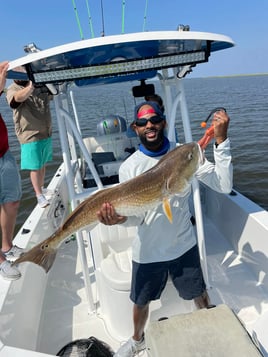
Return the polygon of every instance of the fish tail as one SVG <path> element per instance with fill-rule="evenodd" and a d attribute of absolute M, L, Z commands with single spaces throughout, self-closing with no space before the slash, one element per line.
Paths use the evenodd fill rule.
<path fill-rule="evenodd" d="M 57 251 L 57 249 L 50 247 L 47 243 L 46 245 L 47 240 L 45 240 L 34 247 L 20 257 L 12 263 L 12 265 L 16 265 L 21 263 L 24 262 L 31 262 L 40 266 L 44 269 L 46 273 L 48 272 L 53 264 L 56 257 Z"/>

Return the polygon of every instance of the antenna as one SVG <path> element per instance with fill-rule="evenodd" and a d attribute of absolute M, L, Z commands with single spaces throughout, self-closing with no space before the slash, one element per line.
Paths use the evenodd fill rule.
<path fill-rule="evenodd" d="M 78 13 L 77 8 L 75 2 L 75 0 L 72 0 L 73 5 L 75 13 L 78 26 L 80 34 L 81 39 L 83 40 L 84 38 L 80 22 Z"/>
<path fill-rule="evenodd" d="M 88 14 L 89 22 L 91 33 L 91 37 L 94 38 L 94 33 L 93 29 L 92 20 L 89 7 L 88 1 L 86 0 L 87 10 Z"/>
<path fill-rule="evenodd" d="M 103 4 L 102 0 L 101 1 L 101 6 L 102 20 L 102 29 L 101 36 L 104 37 L 105 36 L 104 23 L 104 19 L 103 8 Z"/>

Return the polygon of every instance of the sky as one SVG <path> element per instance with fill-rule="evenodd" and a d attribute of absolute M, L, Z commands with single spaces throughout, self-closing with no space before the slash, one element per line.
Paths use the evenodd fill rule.
<path fill-rule="evenodd" d="M 1 16 L 1 30 L 0 41 L 1 47 L 0 60 L 13 60 L 25 55 L 23 49 L 24 45 L 34 42 L 39 48 L 44 49 L 93 37 L 99 37 L 104 29 L 105 36 L 117 34 L 147 31 L 176 30 L 179 24 L 189 25 L 192 31 L 208 32 L 226 35 L 235 42 L 235 47 L 212 54 L 208 63 L 201 64 L 193 69 L 192 77 L 220 76 L 245 74 L 268 73 L 268 43 L 267 39 L 268 31 L 268 0 L 225 0 L 221 1 L 211 0 L 124 0 L 90 0 L 48 0 L 44 1 L 34 0 L 3 0 L 1 4 L 0 12 Z M 124 2 L 124 21 L 122 26 L 122 3 Z"/>

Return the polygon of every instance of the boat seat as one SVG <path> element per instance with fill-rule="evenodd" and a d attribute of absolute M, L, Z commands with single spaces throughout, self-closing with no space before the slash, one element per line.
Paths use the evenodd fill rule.
<path fill-rule="evenodd" d="M 130 291 L 130 283 L 132 267 L 132 251 L 131 247 L 124 251 L 117 253 L 114 252 L 109 254 L 101 263 L 100 269 L 102 273 L 103 277 L 112 289 L 124 291 Z"/>
<path fill-rule="evenodd" d="M 91 239 L 94 255 L 96 278 L 98 289 L 99 301 L 101 310 L 107 319 L 107 327 L 111 335 L 119 337 L 123 340 L 129 337 L 132 332 L 132 303 L 129 298 L 131 284 L 132 262 L 132 242 L 136 232 L 136 227 L 125 227 L 122 225 L 107 226 L 100 223 L 91 231 Z"/>
<path fill-rule="evenodd" d="M 95 267 L 100 270 L 103 278 L 110 287 L 116 290 L 130 291 L 130 287 L 132 262 L 132 250 L 131 245 L 136 232 L 136 227 L 125 227 L 122 225 L 107 226 L 100 223 L 91 231 L 92 242 L 93 244 Z"/>
<path fill-rule="evenodd" d="M 129 151 L 125 149 L 130 149 L 133 147 L 137 148 L 139 142 L 138 138 L 128 138 L 125 133 L 114 133 L 114 134 L 92 137 L 88 137 L 83 139 L 85 145 L 89 153 L 98 152 L 113 152 L 116 160 L 123 160 L 129 156 Z"/>
<path fill-rule="evenodd" d="M 96 166 L 97 167 L 102 164 L 107 162 L 111 162 L 116 161 L 115 157 L 113 152 L 92 152 L 92 159 L 94 163 Z"/>

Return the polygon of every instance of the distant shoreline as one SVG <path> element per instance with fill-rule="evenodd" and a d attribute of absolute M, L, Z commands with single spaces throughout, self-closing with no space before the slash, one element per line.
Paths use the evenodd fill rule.
<path fill-rule="evenodd" d="M 266 76 L 268 75 L 268 71 L 267 73 L 261 73 L 245 74 L 241 74 L 225 75 L 219 75 L 209 76 L 195 77 L 191 77 L 194 78 L 226 78 L 241 77 L 258 76 Z"/>

